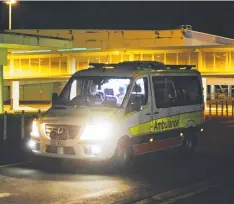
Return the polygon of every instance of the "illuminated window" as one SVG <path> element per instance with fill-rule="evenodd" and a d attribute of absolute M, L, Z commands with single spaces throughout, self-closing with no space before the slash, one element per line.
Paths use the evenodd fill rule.
<path fill-rule="evenodd" d="M 159 62 L 164 63 L 164 53 L 157 53 L 159 54 L 155 54 L 154 57 L 154 61 L 158 61 Z"/>
<path fill-rule="evenodd" d="M 29 74 L 29 59 L 21 59 L 21 69 L 24 74 Z"/>
<path fill-rule="evenodd" d="M 88 62 L 79 62 L 79 69 L 81 70 L 89 68 L 88 67 Z"/>
<path fill-rule="evenodd" d="M 130 55 L 123 55 L 123 61 L 129 61 L 130 59 Z"/>
<path fill-rule="evenodd" d="M 33 74 L 37 74 L 39 70 L 39 58 L 31 58 L 30 61 L 31 70 Z"/>
<path fill-rule="evenodd" d="M 188 65 L 189 63 L 189 53 L 178 53 L 178 64 L 184 65 Z"/>
<path fill-rule="evenodd" d="M 215 68 L 218 70 L 225 70 L 226 68 L 226 53 L 224 52 L 219 52 L 215 53 L 215 64 L 216 64 Z"/>
<path fill-rule="evenodd" d="M 42 73 L 49 73 L 49 58 L 40 58 L 40 68 Z"/>
<path fill-rule="evenodd" d="M 14 59 L 14 71 L 18 70 L 17 71 L 20 69 L 20 60 L 18 59 Z"/>
<path fill-rule="evenodd" d="M 190 64 L 192 65 L 196 65 L 197 68 L 198 64 L 198 53 L 196 52 L 191 52 L 190 55 Z"/>
<path fill-rule="evenodd" d="M 110 61 L 110 56 L 108 55 L 103 55 L 105 56 L 100 56 L 100 63 L 109 63 Z"/>
<path fill-rule="evenodd" d="M 212 52 L 207 52 L 203 54 L 203 58 L 204 58 L 203 60 L 204 64 L 203 62 L 203 67 L 204 69 L 210 71 L 208 70 L 213 70 L 214 66 L 214 53 Z"/>
<path fill-rule="evenodd" d="M 99 63 L 99 57 L 97 56 L 90 56 L 89 59 L 89 63 Z"/>
<path fill-rule="evenodd" d="M 51 58 L 51 70 L 52 74 L 58 74 L 59 72 L 59 58 Z"/>
<path fill-rule="evenodd" d="M 61 67 L 61 72 L 64 74 L 68 73 L 67 72 L 67 58 L 66 57 L 62 57 L 61 59 L 60 57 L 60 67 L 61 65 L 60 69 Z"/>
<path fill-rule="evenodd" d="M 143 54 L 142 58 L 143 56 L 143 59 L 141 60 L 146 61 L 152 61 L 152 54 Z"/>
<path fill-rule="evenodd" d="M 141 55 L 139 54 L 134 54 L 134 61 L 140 61 L 141 59 Z"/>
<path fill-rule="evenodd" d="M 169 65 L 176 65 L 176 53 L 167 53 L 166 56 L 166 64 Z"/>
<path fill-rule="evenodd" d="M 231 52 L 231 66 L 230 70 L 234 70 L 234 52 Z"/>
<path fill-rule="evenodd" d="M 112 59 L 112 63 L 119 63 L 121 60 L 121 55 L 120 54 L 118 55 L 112 55 L 111 58 Z"/>

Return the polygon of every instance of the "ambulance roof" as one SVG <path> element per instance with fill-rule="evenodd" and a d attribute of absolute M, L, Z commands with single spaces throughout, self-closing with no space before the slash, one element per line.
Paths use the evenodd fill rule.
<path fill-rule="evenodd" d="M 76 72 L 73 76 L 77 77 L 80 76 L 106 76 L 133 77 L 136 75 L 144 74 L 157 73 L 168 73 L 179 74 L 186 73 L 195 74 L 193 73 L 199 74 L 198 70 L 193 70 L 191 69 L 195 66 L 193 65 L 164 65 L 163 63 L 154 61 L 133 61 L 129 62 L 124 62 L 117 64 L 111 64 L 91 63 L 89 68 L 87 69 Z"/>

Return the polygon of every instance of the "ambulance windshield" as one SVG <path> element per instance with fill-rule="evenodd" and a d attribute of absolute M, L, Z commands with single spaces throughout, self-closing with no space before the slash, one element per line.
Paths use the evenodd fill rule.
<path fill-rule="evenodd" d="M 65 87 L 60 96 L 60 98 L 63 102 L 64 105 L 93 106 L 115 107 L 119 107 L 122 104 L 131 80 L 130 78 L 124 77 L 107 77 L 94 76 L 90 77 L 82 77 L 72 78 Z"/>

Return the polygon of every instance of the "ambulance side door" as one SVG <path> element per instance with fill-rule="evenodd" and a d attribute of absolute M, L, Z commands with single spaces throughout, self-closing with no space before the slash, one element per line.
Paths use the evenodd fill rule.
<path fill-rule="evenodd" d="M 151 78 L 153 106 L 153 113 L 152 130 L 152 134 L 155 141 L 157 141 L 157 145 L 154 146 L 154 149 L 157 150 L 166 149 L 177 145 L 177 141 L 174 141 L 174 138 L 179 137 L 179 132 L 177 135 L 177 130 L 179 126 L 180 119 L 179 108 L 177 104 L 177 95 L 175 87 L 173 82 L 173 78 L 169 76 L 165 76 L 156 74 L 153 74 Z"/>
<path fill-rule="evenodd" d="M 129 123 L 132 136 L 136 138 L 143 137 L 147 134 L 150 134 L 151 129 L 151 125 L 150 125 L 152 118 L 152 111 L 151 94 L 150 90 L 149 77 L 146 75 L 142 76 L 141 76 L 135 80 L 129 99 L 126 109 L 125 115 L 130 115 L 129 118 Z"/>

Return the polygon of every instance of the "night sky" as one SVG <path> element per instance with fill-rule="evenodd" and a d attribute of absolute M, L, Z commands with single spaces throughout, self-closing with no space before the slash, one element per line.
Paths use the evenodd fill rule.
<path fill-rule="evenodd" d="M 156 29 L 154 30 L 179 28 L 183 24 L 191 24 L 194 30 L 234 38 L 234 2 L 198 2 L 157 2 L 159 1 L 151 2 L 104 2 L 81 2 L 77 1 L 43 2 L 28 2 L 22 1 L 14 5 L 12 13 L 12 29 L 86 29 Z M 0 5 L 0 29 L 7 29 L 8 25 L 8 7 L 1 2 Z"/>

